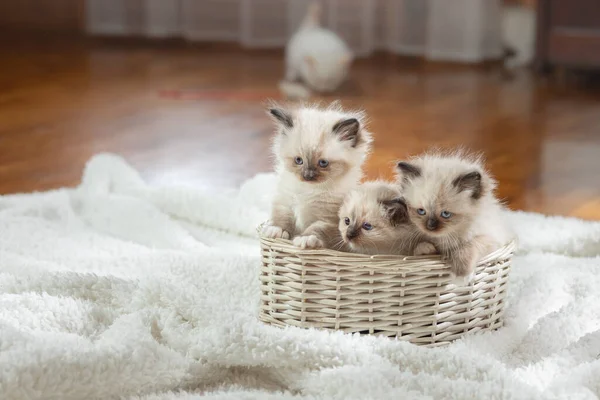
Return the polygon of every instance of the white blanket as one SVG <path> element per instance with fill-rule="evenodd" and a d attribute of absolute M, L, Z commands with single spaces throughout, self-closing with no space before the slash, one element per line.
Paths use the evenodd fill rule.
<path fill-rule="evenodd" d="M 0 399 L 83 399 L 104 398 L 151 399 L 190 399 L 205 396 L 216 399 L 559 399 L 597 399 L 600 395 L 600 223 L 523 213 L 506 213 L 519 232 L 521 249 L 512 269 L 506 326 L 497 332 L 471 335 L 445 348 L 428 349 L 395 340 L 293 328 L 281 329 L 266 326 L 257 321 L 259 253 L 255 227 L 266 219 L 275 183 L 273 174 L 259 175 L 231 193 L 210 193 L 187 188 L 148 187 L 118 156 L 100 155 L 88 164 L 80 187 L 43 193 L 0 197 Z"/>

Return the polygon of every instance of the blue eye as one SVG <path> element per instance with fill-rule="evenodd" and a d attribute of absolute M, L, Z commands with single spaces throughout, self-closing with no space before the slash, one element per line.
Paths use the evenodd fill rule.
<path fill-rule="evenodd" d="M 446 219 L 450 218 L 452 215 L 452 213 L 447 211 L 442 211 L 440 215 L 442 215 L 440 216 Z"/>
<path fill-rule="evenodd" d="M 348 225 L 350 224 L 350 220 L 347 216 L 344 220 L 345 224 Z"/>
<path fill-rule="evenodd" d="M 321 159 L 321 160 L 318 161 L 319 166 L 322 168 L 326 168 L 329 164 L 330 163 L 326 160 Z"/>
<path fill-rule="evenodd" d="M 366 230 L 371 230 L 373 228 L 371 224 L 367 222 L 365 222 L 364 224 L 363 222 L 362 228 Z"/>
<path fill-rule="evenodd" d="M 296 157 L 294 160 L 297 165 L 302 165 L 303 163 L 303 159 L 300 157 Z"/>
<path fill-rule="evenodd" d="M 420 215 L 426 215 L 426 211 L 422 208 L 418 208 L 420 209 L 417 209 L 417 213 Z"/>

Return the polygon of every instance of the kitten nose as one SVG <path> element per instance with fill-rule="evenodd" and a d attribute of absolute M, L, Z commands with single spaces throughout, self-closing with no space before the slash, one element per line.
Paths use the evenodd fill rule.
<path fill-rule="evenodd" d="M 317 174 L 315 169 L 311 168 L 310 168 L 303 171 L 303 176 L 304 180 L 309 181 L 311 181 L 315 179 Z"/>
<path fill-rule="evenodd" d="M 352 239 L 358 236 L 359 235 L 359 231 L 351 228 L 349 230 L 348 228 L 346 235 L 348 239 Z"/>
<path fill-rule="evenodd" d="M 437 229 L 439 225 L 439 221 L 438 220 L 433 218 L 429 218 L 427 221 L 426 226 L 428 230 L 432 230 L 432 231 Z"/>

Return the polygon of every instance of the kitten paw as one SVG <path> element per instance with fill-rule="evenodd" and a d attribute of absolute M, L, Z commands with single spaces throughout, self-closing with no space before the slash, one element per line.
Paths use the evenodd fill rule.
<path fill-rule="evenodd" d="M 458 286 L 467 286 L 473 279 L 478 258 L 479 258 L 476 247 L 468 246 L 459 249 L 450 255 L 449 260 L 452 283 Z"/>
<path fill-rule="evenodd" d="M 475 276 L 475 272 L 471 272 L 470 274 L 462 276 L 458 276 L 453 273 L 451 275 L 451 281 L 450 283 L 458 287 L 467 286 L 472 282 Z"/>
<path fill-rule="evenodd" d="M 297 247 L 304 249 L 316 249 L 324 247 L 323 242 L 314 235 L 310 235 L 308 236 L 299 236 L 293 239 L 293 244 Z"/>
<path fill-rule="evenodd" d="M 454 260 L 454 262 L 451 262 L 451 283 L 457 286 L 468 286 L 473 279 L 475 274 L 475 263 L 470 260 L 464 260 L 467 262 L 461 262 L 458 260 Z"/>
<path fill-rule="evenodd" d="M 414 255 L 417 256 L 431 255 L 438 254 L 437 250 L 433 244 L 428 242 L 420 242 L 416 247 L 414 251 Z"/>
<path fill-rule="evenodd" d="M 276 238 L 289 239 L 290 237 L 289 233 L 281 228 L 281 227 L 269 225 L 264 227 L 263 227 L 262 231 L 263 235 L 269 238 Z"/>

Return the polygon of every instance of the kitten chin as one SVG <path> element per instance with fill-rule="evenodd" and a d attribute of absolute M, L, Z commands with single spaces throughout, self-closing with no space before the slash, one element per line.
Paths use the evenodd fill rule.
<path fill-rule="evenodd" d="M 452 274 L 460 278 L 471 276 L 479 259 L 510 241 L 513 236 L 501 217 L 502 207 L 494 195 L 496 182 L 484 167 L 481 157 L 470 155 L 462 151 L 451 153 L 430 153 L 418 156 L 408 161 L 399 162 L 397 166 L 397 177 L 407 204 L 408 216 L 426 240 L 431 241 L 449 262 Z"/>
<path fill-rule="evenodd" d="M 406 204 L 402 198 L 399 187 L 383 181 L 371 181 L 362 184 L 347 195 L 340 209 L 338 226 L 341 237 L 347 249 L 352 252 L 367 254 L 389 254 L 408 255 L 412 254 L 413 248 L 418 240 L 418 232 L 409 220 Z"/>
<path fill-rule="evenodd" d="M 305 105 L 295 108 L 284 108 L 274 104 L 268 111 L 275 123 L 277 131 L 273 143 L 273 148 L 279 180 L 271 218 L 271 225 L 282 229 L 269 229 L 267 233 L 273 237 L 281 237 L 290 236 L 299 247 L 331 247 L 339 244 L 340 240 L 337 234 L 337 213 L 345 195 L 357 185 L 362 176 L 362 166 L 370 150 L 371 135 L 365 127 L 365 116 L 359 112 L 346 112 L 336 102 L 325 109 L 314 105 Z"/>

